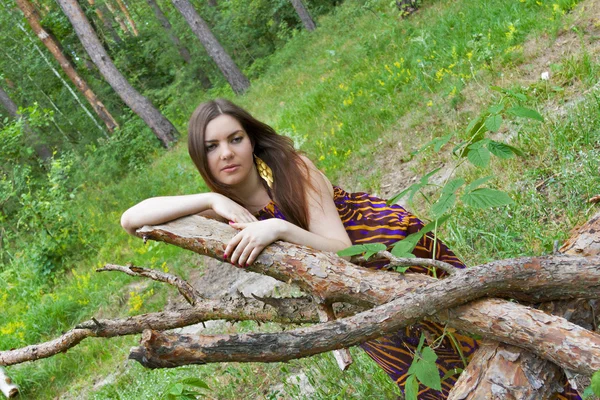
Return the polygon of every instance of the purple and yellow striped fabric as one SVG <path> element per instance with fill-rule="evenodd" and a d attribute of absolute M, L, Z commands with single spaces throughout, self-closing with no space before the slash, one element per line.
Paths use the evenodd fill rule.
<path fill-rule="evenodd" d="M 453 331 L 453 341 L 443 326 L 432 322 L 424 321 L 401 330 L 393 334 L 363 343 L 361 346 L 367 353 L 398 385 L 403 393 L 407 377 L 407 372 L 412 362 L 421 334 L 425 335 L 428 344 L 435 341 L 435 352 L 438 357 L 436 363 L 441 377 L 456 369 L 465 369 L 463 358 L 468 362 L 478 346 L 477 340 Z M 382 243 L 390 248 L 392 244 L 421 229 L 424 223 L 399 205 L 387 205 L 386 201 L 365 193 L 348 193 L 338 187 L 334 187 L 334 201 L 343 224 L 353 244 Z M 418 398 L 426 400 L 431 399 L 446 399 L 458 376 L 451 373 L 442 382 L 442 392 L 420 385 Z M 466 267 L 445 244 L 437 239 L 435 259 L 447 262 L 458 268 Z M 417 257 L 432 258 L 435 240 L 432 234 L 427 234 L 419 242 L 413 252 Z M 271 218 L 286 219 L 272 200 L 265 208 L 258 212 L 256 216 L 260 220 Z M 565 393 L 555 398 L 560 399 L 580 399 L 579 395 L 567 385 Z M 365 263 L 364 267 L 375 269 L 382 269 L 386 262 L 376 260 Z M 432 274 L 433 272 L 424 267 L 416 266 L 411 268 L 406 272 Z M 437 278 L 443 276 L 444 271 L 436 271 Z"/>

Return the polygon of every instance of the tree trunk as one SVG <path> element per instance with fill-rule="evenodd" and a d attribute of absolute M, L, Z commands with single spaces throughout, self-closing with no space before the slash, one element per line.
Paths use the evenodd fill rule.
<path fill-rule="evenodd" d="M 17 5 L 21 9 L 33 31 L 36 35 L 44 44 L 58 62 L 65 73 L 90 104 L 95 112 L 104 122 L 108 130 L 112 132 L 118 127 L 118 123 L 95 94 L 84 79 L 79 75 L 71 63 L 62 51 L 61 47 L 54 37 L 46 32 L 40 23 L 39 15 L 31 3 L 26 0 L 16 0 Z"/>
<path fill-rule="evenodd" d="M 117 69 L 92 29 L 83 12 L 76 0 L 58 0 L 61 7 L 71 22 L 79 38 L 87 52 L 102 74 L 121 98 L 137 115 L 141 117 L 152 130 L 164 147 L 168 147 L 176 140 L 177 130 L 151 103 L 148 99 L 143 96 L 133 88 L 122 74 Z"/>
<path fill-rule="evenodd" d="M 42 142 L 38 135 L 32 130 L 25 121 L 24 130 L 28 140 L 34 149 L 37 155 L 40 159 L 44 163 L 51 159 L 52 155 L 52 152 L 48 146 Z M 18 108 L 1 86 L 0 89 L 0 103 L 7 111 L 10 116 L 16 119 L 19 118 L 18 112 Z"/>
<path fill-rule="evenodd" d="M 308 11 L 302 1 L 303 0 L 290 0 L 293 6 L 301 20 L 305 28 L 309 31 L 313 31 L 316 29 L 316 25 Z"/>
<path fill-rule="evenodd" d="M 132 31 L 135 37 L 139 35 L 136 25 L 129 12 L 126 6 L 122 0 L 116 0 L 117 3 L 119 7 L 125 16 Z"/>
<path fill-rule="evenodd" d="M 174 32 L 170 23 L 165 15 L 155 0 L 146 0 L 152 9 L 156 17 L 167 33 L 170 39 L 174 44 L 178 50 L 181 56 L 188 65 L 191 61 L 191 57 L 189 52 L 187 48 L 182 44 L 177 36 Z"/>
<path fill-rule="evenodd" d="M 449 400 L 511 398 L 517 400 L 549 399 L 554 392 L 546 390 L 556 384 L 557 377 L 562 380 L 563 372 L 559 367 L 525 350 L 499 343 L 489 343 L 476 352 L 471 362 L 457 381 L 449 396 Z M 576 300 L 543 303 L 538 307 L 546 312 L 561 316 L 589 330 L 596 330 L 597 323 L 596 316 L 600 310 L 600 303 L 596 300 L 574 299 Z M 600 255 L 600 211 L 573 233 L 560 250 L 564 254 L 590 257 Z M 511 362 L 507 362 L 507 353 L 509 357 Z"/>
<path fill-rule="evenodd" d="M 172 0 L 173 3 L 186 20 L 192 30 L 204 47 L 209 55 L 217 65 L 236 94 L 242 94 L 249 88 L 250 84 L 248 80 L 243 74 L 212 33 L 206 22 L 202 19 L 188 0 Z"/>
<path fill-rule="evenodd" d="M 96 5 L 95 0 L 88 0 L 88 2 L 93 9 L 107 31 L 110 32 L 112 39 L 117 43 L 122 43 L 122 40 L 113 27 L 111 22 L 106 16 L 106 8 L 102 5 Z"/>
<path fill-rule="evenodd" d="M 112 15 L 114 19 L 120 27 L 123 33 L 127 34 L 127 35 L 131 34 L 131 31 L 120 17 L 114 7 L 112 3 L 111 5 L 111 0 L 106 0 L 104 4 L 105 4 L 109 11 Z"/>

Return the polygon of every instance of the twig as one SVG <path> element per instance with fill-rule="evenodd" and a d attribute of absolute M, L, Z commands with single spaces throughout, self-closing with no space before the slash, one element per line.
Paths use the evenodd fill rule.
<path fill-rule="evenodd" d="M 167 283 L 177 288 L 180 294 L 185 298 L 187 302 L 193 306 L 195 306 L 198 301 L 202 299 L 202 295 L 187 282 L 178 276 L 160 271 L 130 265 L 124 266 L 112 264 L 106 264 L 103 268 L 97 269 L 96 272 L 113 271 L 118 271 L 123 272 L 131 276 L 140 276 L 149 278 L 158 281 Z"/>
<path fill-rule="evenodd" d="M 420 258 L 398 258 L 388 251 L 379 251 L 372 258 L 377 258 L 386 259 L 391 262 L 385 268 L 390 268 L 398 266 L 421 266 L 439 268 L 450 275 L 454 275 L 457 271 L 457 268 L 448 263 L 439 260 Z M 362 256 L 354 258 L 354 256 L 351 261 L 355 263 L 368 261 Z"/>

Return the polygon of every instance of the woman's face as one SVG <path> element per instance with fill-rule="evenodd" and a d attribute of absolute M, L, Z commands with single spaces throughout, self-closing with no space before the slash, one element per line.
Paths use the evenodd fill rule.
<path fill-rule="evenodd" d="M 222 114 L 208 123 L 205 130 L 204 144 L 209 170 L 215 180 L 221 183 L 234 186 L 244 182 L 254 169 L 253 150 L 252 144 L 249 137 L 239 122 L 234 118 L 226 114 Z"/>

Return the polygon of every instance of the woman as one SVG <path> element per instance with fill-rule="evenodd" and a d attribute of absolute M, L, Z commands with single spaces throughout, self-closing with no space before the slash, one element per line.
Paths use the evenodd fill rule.
<path fill-rule="evenodd" d="M 399 205 L 389 206 L 382 200 L 364 193 L 348 193 L 332 185 L 311 161 L 297 152 L 289 138 L 279 135 L 269 126 L 255 119 L 246 111 L 224 99 L 217 99 L 200 105 L 190 119 L 188 143 L 190 156 L 212 192 L 192 195 L 152 198 L 144 201 L 126 211 L 121 218 L 122 225 L 131 235 L 141 226 L 161 223 L 187 215 L 199 213 L 226 221 L 239 231 L 226 247 L 225 256 L 231 263 L 242 267 L 252 264 L 265 247 L 278 239 L 311 247 L 319 250 L 336 252 L 354 244 L 383 243 L 389 246 L 421 228 L 424 224 Z M 467 360 L 477 347 L 477 342 L 470 338 L 454 333 L 451 338 L 440 325 L 424 322 L 391 335 L 367 342 L 361 346 L 404 391 L 407 373 L 422 332 L 429 339 L 442 339 L 436 342 L 437 364 L 441 377 L 465 366 L 462 360 Z M 455 375 L 442 381 L 442 392 L 420 387 L 419 399 L 445 399 L 456 379 Z M 435 258 L 450 263 L 459 268 L 465 267 L 444 244 L 438 241 Z M 429 258 L 433 256 L 433 236 L 427 234 L 414 249 L 415 256 Z M 363 265 L 370 268 L 382 268 L 386 263 L 375 261 Z M 428 273 L 424 267 L 411 267 L 410 272 Z"/>

